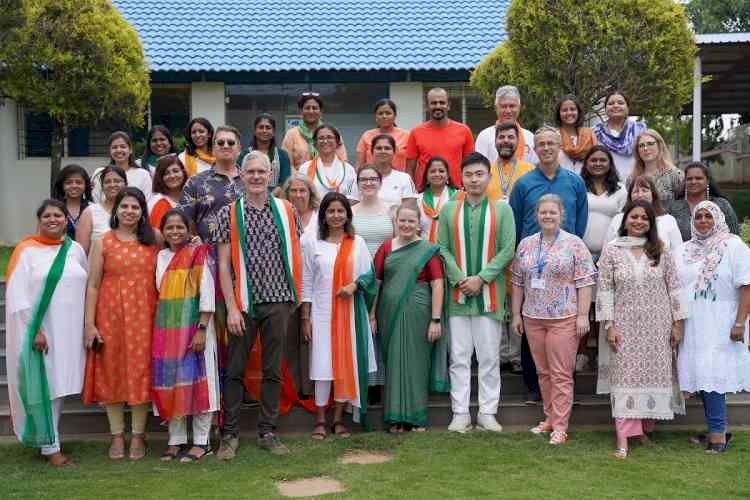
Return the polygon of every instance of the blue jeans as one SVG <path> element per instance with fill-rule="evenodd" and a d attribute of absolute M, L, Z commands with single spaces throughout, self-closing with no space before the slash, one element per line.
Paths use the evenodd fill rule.
<path fill-rule="evenodd" d="M 701 391 L 701 396 L 703 401 L 706 424 L 710 433 L 720 434 L 725 432 L 726 428 L 726 399 L 725 394 L 721 394 L 716 392 L 709 392 Z"/>

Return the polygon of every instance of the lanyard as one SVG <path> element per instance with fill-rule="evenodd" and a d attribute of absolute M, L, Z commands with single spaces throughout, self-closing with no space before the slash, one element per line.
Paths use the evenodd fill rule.
<path fill-rule="evenodd" d="M 560 234 L 560 229 L 558 229 L 554 239 L 544 253 L 542 253 L 543 238 L 543 234 L 540 232 L 539 248 L 536 266 L 538 277 L 542 277 L 541 276 L 546 265 L 545 258 L 558 239 Z"/>
<path fill-rule="evenodd" d="M 504 195 L 506 195 L 509 188 L 510 188 L 517 165 L 517 161 L 514 157 L 506 182 L 506 180 L 503 174 L 503 167 L 499 164 L 497 165 L 500 184 L 501 189 Z"/>

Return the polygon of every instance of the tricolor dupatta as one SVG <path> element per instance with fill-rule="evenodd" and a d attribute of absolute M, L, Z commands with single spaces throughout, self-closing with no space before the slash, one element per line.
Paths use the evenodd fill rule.
<path fill-rule="evenodd" d="M 209 249 L 208 245 L 195 246 L 187 245 L 173 256 L 161 280 L 152 341 L 152 388 L 153 401 L 162 420 L 166 421 L 172 418 L 204 413 L 210 409 L 209 392 L 204 353 L 194 353 L 190 347 L 199 322 L 200 287 L 204 272 L 210 272 L 206 263 Z"/>
<path fill-rule="evenodd" d="M 466 198 L 457 199 L 453 222 L 454 234 L 455 261 L 465 276 L 476 276 L 494 256 L 495 250 L 495 244 L 496 212 L 494 204 L 485 197 L 481 203 L 479 222 L 479 234 L 481 235 L 480 248 L 476 249 L 471 245 L 470 230 L 470 216 L 469 211 L 464 210 Z M 493 312 L 497 310 L 496 282 L 494 280 L 482 286 L 482 292 L 477 298 L 482 312 Z M 466 304 L 466 297 L 457 286 L 452 289 L 452 301 L 462 304 Z"/>
<path fill-rule="evenodd" d="M 234 291 L 236 303 L 241 310 L 251 316 L 255 314 L 253 301 L 252 282 L 248 272 L 246 256 L 247 248 L 247 237 L 244 220 L 245 199 L 243 195 L 232 204 L 230 212 L 230 230 L 231 262 L 235 277 Z M 296 222 L 292 206 L 289 202 L 270 196 L 269 202 L 280 238 L 282 258 L 284 265 L 288 282 L 293 295 L 295 304 L 299 303 L 301 296 L 302 258 Z"/>
<path fill-rule="evenodd" d="M 445 186 L 444 190 L 439 199 L 435 201 L 432 191 L 429 187 L 425 189 L 423 193 L 421 207 L 424 214 L 431 219 L 431 223 L 427 240 L 435 244 L 437 240 L 437 230 L 440 210 L 445 201 L 453 200 L 456 196 L 457 190 L 450 186 Z M 445 200 L 445 194 L 447 190 L 447 200 Z"/>

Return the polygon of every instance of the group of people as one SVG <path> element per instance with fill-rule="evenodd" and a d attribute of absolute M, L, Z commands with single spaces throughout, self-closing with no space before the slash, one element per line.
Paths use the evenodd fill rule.
<path fill-rule="evenodd" d="M 502 364 L 523 373 L 531 404 L 541 400 L 545 418 L 530 432 L 549 435 L 549 444 L 565 444 L 573 402 L 575 371 L 586 364 L 589 331 L 598 332 L 598 392 L 610 394 L 617 439 L 616 458 L 626 458 L 631 436 L 647 443 L 655 420 L 668 420 L 685 409 L 684 394 L 701 394 L 709 433 L 694 437 L 712 453 L 726 450 L 726 393 L 750 390 L 747 322 L 750 311 L 750 250 L 739 238 L 736 216 L 702 162 L 677 170 L 659 133 L 628 117 L 627 97 L 615 91 L 604 102 L 609 120 L 588 129 L 576 97 L 564 95 L 556 109 L 557 126 L 543 126 L 532 134 L 517 122 L 522 103 L 517 88 L 503 85 L 496 93 L 497 123 L 480 132 L 475 143 L 469 128 L 448 118 L 450 101 L 446 90 L 434 88 L 426 96 L 429 120 L 409 132 L 395 126 L 396 104 L 385 98 L 374 105 L 377 127 L 361 135 L 354 165 L 349 164 L 340 131 L 320 118 L 324 103 L 318 93 L 304 92 L 298 101 L 303 123 L 288 130 L 280 147 L 275 143 L 276 122 L 266 113 L 255 118 L 252 143 L 243 152 L 238 129 L 195 118 L 188 124 L 186 149 L 178 155 L 168 128 L 157 126 L 148 131 L 144 155 L 136 162 L 129 135 L 116 131 L 109 140 L 111 161 L 91 176 L 78 165 L 65 166 L 37 214 L 39 231 L 16 246 L 7 271 L 8 379 L 14 430 L 24 444 L 39 448 L 53 466 L 70 465 L 60 448 L 58 424 L 65 396 L 81 393 L 84 403 L 104 406 L 112 435 L 109 459 L 145 457 L 147 419 L 150 409 L 169 429 L 169 442 L 160 459 L 195 462 L 212 453 L 209 436 L 214 424 L 222 430 L 217 459 L 232 460 L 239 446 L 240 412 L 247 390 L 260 404 L 256 445 L 277 455 L 289 452 L 274 433 L 279 415 L 296 402 L 315 414 L 311 438 L 350 437 L 344 414 L 367 427 L 367 405 L 381 401 L 387 432 L 422 431 L 429 427 L 429 392 L 450 392 L 453 415 L 449 431 L 503 431 L 498 419 Z M 478 363 L 478 414 L 470 415 L 472 357 Z M 131 440 L 125 441 L 125 406 L 131 409 Z M 192 443 L 188 443 L 187 418 L 192 419 Z"/>

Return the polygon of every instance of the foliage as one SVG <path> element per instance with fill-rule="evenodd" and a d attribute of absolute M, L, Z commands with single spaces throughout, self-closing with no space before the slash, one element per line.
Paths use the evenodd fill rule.
<path fill-rule="evenodd" d="M 0 278 L 3 278 L 5 276 L 10 257 L 15 247 L 0 246 Z"/>
<path fill-rule="evenodd" d="M 67 126 L 93 126 L 105 120 L 116 120 L 128 126 L 136 127 L 142 124 L 146 105 L 150 94 L 148 69 L 144 59 L 143 48 L 136 32 L 108 0 L 29 0 L 22 2 L 9 1 L 21 5 L 22 17 L 15 8 L 17 23 L 10 28 L 9 41 L 0 47 L 0 94 L 7 96 L 29 110 L 47 112 L 53 121 L 52 156 L 52 176 L 59 168 Z"/>
<path fill-rule="evenodd" d="M 750 475 L 746 473 L 750 433 L 736 431 L 728 452 L 720 456 L 707 456 L 700 448 L 687 444 L 689 433 L 657 431 L 654 437 L 658 444 L 653 450 L 634 445 L 626 462 L 611 457 L 614 446 L 614 432 L 573 432 L 567 445 L 551 447 L 545 438 L 526 433 L 495 433 L 478 432 L 462 435 L 434 432 L 391 436 L 378 432 L 359 434 L 350 439 L 327 439 L 319 444 L 308 437 L 281 437 L 292 453 L 279 458 L 256 448 L 252 438 L 243 438 L 236 459 L 229 465 L 209 456 L 196 464 L 160 463 L 157 458 L 167 443 L 152 439 L 147 459 L 136 462 L 125 460 L 116 463 L 106 459 L 107 441 L 63 442 L 63 450 L 81 465 L 76 469 L 52 470 L 39 458 L 38 452 L 15 444 L 0 444 L 0 474 L 4 479 L 0 488 L 2 498 L 98 499 L 105 498 L 237 498 L 243 495 L 254 498 L 281 498 L 275 486 L 278 481 L 324 476 L 340 480 L 349 491 L 330 498 L 374 499 L 391 498 L 425 499 L 482 498 L 555 499 L 620 498 L 746 498 L 750 487 Z M 379 465 L 345 465 L 337 462 L 346 452 L 389 452 L 395 459 Z"/>
<path fill-rule="evenodd" d="M 746 223 L 741 226 L 741 236 L 744 242 L 749 246 L 750 246 L 750 223 Z"/>
<path fill-rule="evenodd" d="M 750 0 L 691 0 L 686 7 L 686 11 L 692 23 L 696 33 L 750 32 Z"/>
<path fill-rule="evenodd" d="M 493 101 L 495 88 L 503 84 L 514 84 L 522 92 L 525 110 L 523 121 L 537 124 L 543 120 L 551 120 L 556 100 L 563 94 L 576 94 L 581 101 L 585 112 L 597 111 L 597 105 L 610 90 L 620 89 L 629 97 L 633 112 L 642 113 L 646 110 L 656 113 L 675 114 L 691 99 L 693 58 L 695 54 L 695 42 L 682 6 L 671 0 L 559 0 L 555 2 L 544 0 L 513 0 L 507 13 L 506 26 L 508 40 L 482 60 L 472 75 L 471 83 L 489 103 Z"/>
<path fill-rule="evenodd" d="M 660 115 L 652 113 L 646 113 L 640 116 L 646 122 L 650 128 L 657 130 L 665 139 L 668 144 L 677 146 L 677 150 L 681 156 L 690 156 L 692 149 L 692 128 L 693 120 L 692 116 L 668 115 Z M 706 151 L 719 147 L 723 141 L 724 127 L 721 115 L 705 114 L 702 117 L 702 149 Z M 721 158 L 717 156 L 712 160 L 722 162 Z"/>

